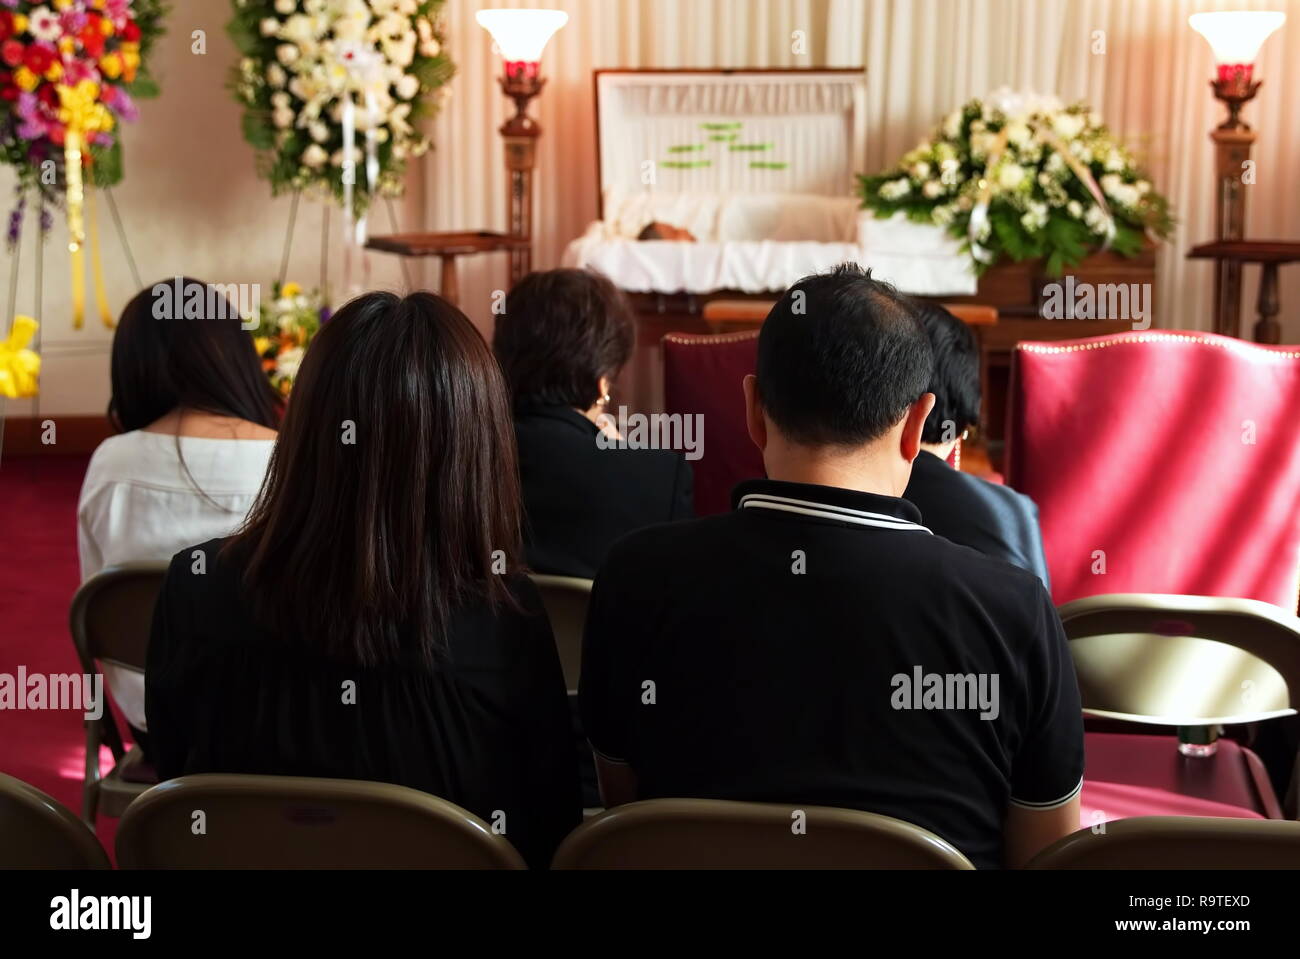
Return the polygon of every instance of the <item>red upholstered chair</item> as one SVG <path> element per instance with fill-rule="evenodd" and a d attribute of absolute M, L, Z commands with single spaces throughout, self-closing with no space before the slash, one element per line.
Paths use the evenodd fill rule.
<path fill-rule="evenodd" d="M 1149 332 L 1049 343 L 1020 343 L 1013 356 L 1005 461 L 1009 484 L 1037 501 L 1054 596 L 1066 618 L 1081 598 L 1117 592 L 1259 599 L 1290 619 L 1300 590 L 1300 434 L 1295 412 L 1300 404 L 1300 349 L 1257 345 L 1206 333 Z M 1175 738 L 1091 733 L 1087 737 L 1088 762 L 1083 802 L 1111 818 L 1120 815 L 1187 813 L 1189 800 L 1206 805 L 1200 815 L 1278 816 L 1277 803 L 1253 753 L 1225 741 L 1212 758 L 1179 756 Z M 1241 688 L 1231 664 L 1212 664 L 1214 650 L 1191 672 L 1179 669 L 1175 643 L 1196 643 L 1201 633 L 1179 632 L 1192 616 L 1183 611 L 1140 631 L 1147 642 L 1130 650 L 1127 668 L 1095 670 L 1074 651 L 1087 708 L 1104 680 L 1114 689 L 1132 681 L 1148 684 L 1150 693 L 1175 701 L 1218 686 L 1231 693 Z M 1183 721 L 1211 723 L 1205 712 L 1195 712 Z"/>
<path fill-rule="evenodd" d="M 667 334 L 662 341 L 665 407 L 668 414 L 700 414 L 703 418 L 703 455 L 693 462 L 695 510 L 700 517 L 729 511 L 731 489 L 740 481 L 765 476 L 761 454 L 748 436 L 742 381 L 756 370 L 758 330 L 719 335 Z"/>
<path fill-rule="evenodd" d="M 742 380 L 756 369 L 758 330 L 718 335 L 670 333 L 662 341 L 665 407 L 669 414 L 702 414 L 704 435 L 703 455 L 692 463 L 697 516 L 712 515 L 729 511 L 731 490 L 740 481 L 765 476 L 761 454 L 750 439 L 747 431 Z M 960 443 L 948 460 L 956 467 L 960 462 Z"/>
<path fill-rule="evenodd" d="M 1131 592 L 1238 597 L 1261 600 L 1294 612 L 1300 586 L 1300 348 L 1256 345 L 1208 333 L 1134 333 L 1051 343 L 1020 342 L 1013 356 L 1005 462 L 1008 484 L 1037 502 L 1055 602 L 1062 603 L 1093 594 Z"/>

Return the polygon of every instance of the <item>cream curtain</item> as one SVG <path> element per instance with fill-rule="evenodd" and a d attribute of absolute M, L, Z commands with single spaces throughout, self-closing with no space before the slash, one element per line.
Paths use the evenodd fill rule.
<path fill-rule="evenodd" d="M 1245 115 L 1257 130 L 1258 183 L 1249 190 L 1249 233 L 1260 238 L 1300 238 L 1300 192 L 1292 188 L 1300 152 L 1300 0 L 528 0 L 449 0 L 450 41 L 459 67 L 450 103 L 434 124 L 435 150 L 409 172 L 407 199 L 396 207 L 402 230 L 505 228 L 504 150 L 497 129 L 509 110 L 494 81 L 500 65 L 473 14 L 482 6 L 551 4 L 568 10 L 571 20 L 546 50 L 544 69 L 551 82 L 533 108 L 544 129 L 536 181 L 537 266 L 550 267 L 597 213 L 592 74 L 596 67 L 866 66 L 870 90 L 866 169 L 876 170 L 895 160 L 955 104 L 1003 84 L 1089 99 L 1119 132 L 1148 156 L 1156 184 L 1173 199 L 1180 221 L 1176 237 L 1162 252 L 1156 323 L 1165 327 L 1209 328 L 1211 267 L 1184 259 L 1188 246 L 1213 238 L 1210 131 L 1223 116 L 1206 85 L 1213 65 L 1208 46 L 1185 23 L 1191 11 L 1232 7 L 1285 9 L 1290 22 L 1265 45 L 1259 71 L 1266 85 Z M 177 9 L 154 55 L 164 94 L 141 104 L 141 120 L 122 129 L 128 175 L 116 192 L 144 283 L 185 273 L 213 281 L 267 284 L 278 274 L 290 200 L 271 197 L 239 132 L 239 109 L 224 86 L 237 53 L 224 34 L 229 4 L 186 2 Z M 109 331 L 92 318 L 83 331 L 71 329 L 66 232 L 60 216 L 45 247 L 42 348 L 45 358 L 41 400 L 9 403 L 9 415 L 98 414 L 107 404 Z M 503 256 L 463 260 L 462 303 L 484 332 L 490 331 L 492 294 L 508 280 Z M 302 203 L 288 276 L 309 286 L 318 282 L 324 209 L 317 203 Z M 111 307 L 117 312 L 137 290 L 101 203 L 104 264 Z M 1300 266 L 1283 270 L 1284 337 L 1300 343 Z M 34 309 L 34 230 L 25 238 L 17 309 Z M 394 257 L 374 255 L 370 285 L 401 289 L 407 282 Z M 331 217 L 331 286 L 341 296 L 341 224 L 336 210 Z M 409 264 L 412 284 L 437 284 L 433 263 Z M 385 205 L 370 220 L 375 233 L 393 229 Z M 0 199 L 12 197 L 13 175 L 0 166 Z M 1246 275 L 1247 320 L 1257 285 L 1253 268 Z M 1091 53 L 1096 30 L 1105 31 L 1106 54 Z M 193 52 L 193 35 L 207 36 L 207 54 Z"/>
<path fill-rule="evenodd" d="M 547 47 L 542 68 L 550 83 L 532 110 L 544 129 L 535 181 L 536 268 L 557 266 L 564 246 L 596 216 L 597 192 L 591 71 L 601 67 L 866 67 L 869 86 L 868 169 L 890 164 L 959 102 L 1002 85 L 1088 100 L 1147 161 L 1156 184 L 1174 202 L 1179 222 L 1173 241 L 1161 249 L 1154 303 L 1159 327 L 1210 328 L 1211 266 L 1184 258 L 1188 248 L 1213 237 L 1212 147 L 1207 135 L 1223 116 L 1207 85 L 1213 71 L 1209 45 L 1186 24 L 1189 13 L 1213 9 L 1283 9 L 1289 23 L 1265 45 L 1257 72 L 1265 84 L 1244 115 L 1257 130 L 1257 182 L 1248 195 L 1248 234 L 1260 238 L 1300 238 L 1300 192 L 1292 188 L 1300 150 L 1296 95 L 1300 92 L 1300 0 L 545 0 L 449 0 L 448 13 L 453 50 L 459 69 L 451 101 L 434 126 L 435 150 L 418 173 L 406 216 L 424 229 L 504 228 L 506 211 L 502 144 L 496 130 L 509 111 L 494 81 L 500 65 L 473 13 L 484 6 L 564 8 L 572 18 Z M 462 305 L 485 330 L 490 327 L 492 294 L 508 282 L 504 258 L 489 257 L 462 261 Z M 1300 266 L 1283 271 L 1284 339 L 1300 341 Z M 1252 323 L 1257 271 L 1246 273 L 1244 320 Z M 1105 54 L 1092 52 L 1103 38 Z"/>

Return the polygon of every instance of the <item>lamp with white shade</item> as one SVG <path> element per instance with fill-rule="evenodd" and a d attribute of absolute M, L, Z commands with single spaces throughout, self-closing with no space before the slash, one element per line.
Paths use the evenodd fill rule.
<path fill-rule="evenodd" d="M 1189 25 L 1204 37 L 1212 48 L 1216 65 L 1216 76 L 1210 83 L 1216 97 L 1228 106 L 1228 118 L 1210 133 L 1216 149 L 1216 231 L 1218 241 L 1244 239 L 1246 171 L 1250 169 L 1250 154 L 1256 135 L 1240 116 L 1243 105 L 1254 98 L 1261 84 L 1253 75 L 1262 44 L 1287 20 L 1284 13 L 1272 11 L 1220 11 L 1193 14 L 1189 18 Z M 1240 262 L 1219 260 L 1215 279 L 1215 333 L 1239 336 L 1242 282 Z"/>
<path fill-rule="evenodd" d="M 476 20 L 492 37 L 504 63 L 500 84 L 503 92 L 515 102 L 516 113 L 499 129 L 505 140 L 507 170 L 509 178 L 509 233 L 514 237 L 531 240 L 532 212 L 532 175 L 536 162 L 536 142 L 541 133 L 541 126 L 527 114 L 529 101 L 540 93 L 547 80 L 540 75 L 540 63 L 543 52 L 551 37 L 568 22 L 568 14 L 562 11 L 545 9 L 488 9 L 477 11 Z M 524 247 L 511 252 L 511 281 L 516 282 L 529 271 L 531 263 L 531 247 Z"/>

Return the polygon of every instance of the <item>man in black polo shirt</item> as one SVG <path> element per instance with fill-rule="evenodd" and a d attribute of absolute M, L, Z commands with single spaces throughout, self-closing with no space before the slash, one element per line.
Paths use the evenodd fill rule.
<path fill-rule="evenodd" d="M 798 282 L 771 311 L 760 334 L 757 375 L 744 381 L 750 434 L 763 453 L 768 479 L 738 486 L 732 514 L 638 531 L 615 545 L 596 580 L 588 616 L 580 696 L 584 724 L 596 755 L 606 804 L 642 798 L 695 797 L 854 807 L 907 820 L 949 840 L 978 866 L 1020 865 L 1048 843 L 1078 828 L 1083 742 L 1078 689 L 1060 621 L 1035 575 L 930 534 L 915 507 L 902 499 L 930 407 L 930 347 L 908 300 L 852 265 Z"/>

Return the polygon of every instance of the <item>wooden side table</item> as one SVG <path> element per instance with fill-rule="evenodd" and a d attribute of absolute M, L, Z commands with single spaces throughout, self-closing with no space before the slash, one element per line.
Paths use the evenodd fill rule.
<path fill-rule="evenodd" d="M 1259 264 L 1262 269 L 1256 308 L 1258 316 L 1253 332 L 1255 342 L 1274 345 L 1281 343 L 1281 327 L 1276 318 L 1280 312 L 1279 287 L 1279 266 L 1300 261 L 1300 242 L 1275 240 L 1222 240 L 1194 247 L 1188 254 L 1188 258 L 1212 259 L 1219 263 Z M 1230 335 L 1240 337 L 1240 324 L 1238 319 L 1226 332 Z"/>
<path fill-rule="evenodd" d="M 485 231 L 462 231 L 458 232 L 418 233 L 373 236 L 368 239 L 367 248 L 408 257 L 438 256 L 441 267 L 439 294 L 454 305 L 458 305 L 459 289 L 456 259 L 460 256 L 499 252 L 517 252 L 531 247 L 530 238 Z"/>

